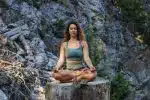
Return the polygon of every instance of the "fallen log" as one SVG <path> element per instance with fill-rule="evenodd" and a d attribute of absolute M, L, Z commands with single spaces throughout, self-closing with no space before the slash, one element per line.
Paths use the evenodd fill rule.
<path fill-rule="evenodd" d="M 85 85 L 81 85 L 77 87 L 73 85 L 75 84 L 69 83 L 52 84 L 47 85 L 46 90 L 45 88 L 46 94 L 45 92 L 46 98 L 48 100 L 110 100 L 110 84 L 109 80 L 101 79 L 97 79 L 91 82 L 89 82 Z"/>

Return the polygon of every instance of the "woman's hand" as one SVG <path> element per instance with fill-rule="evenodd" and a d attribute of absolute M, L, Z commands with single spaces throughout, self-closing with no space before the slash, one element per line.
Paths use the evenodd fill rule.
<path fill-rule="evenodd" d="M 59 71 L 59 68 L 55 67 L 54 67 L 52 71 L 56 73 L 57 72 Z"/>
<path fill-rule="evenodd" d="M 96 70 L 96 68 L 94 67 L 90 67 L 88 68 L 84 68 L 83 71 L 89 71 L 90 69 L 91 72 L 95 72 Z"/>
<path fill-rule="evenodd" d="M 94 67 L 90 67 L 91 72 L 95 72 L 96 70 L 96 68 Z"/>

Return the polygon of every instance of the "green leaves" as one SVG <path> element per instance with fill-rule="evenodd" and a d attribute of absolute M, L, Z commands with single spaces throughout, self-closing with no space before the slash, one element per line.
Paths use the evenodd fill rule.
<path fill-rule="evenodd" d="M 98 46 L 97 44 L 98 40 L 97 42 L 94 38 L 94 32 L 93 27 L 90 23 L 89 25 L 85 30 L 86 34 L 85 35 L 86 40 L 88 44 L 89 50 L 89 55 L 94 66 L 96 66 L 99 62 L 100 58 L 99 60 L 100 56 L 100 51 L 98 49 L 99 44 Z"/>
<path fill-rule="evenodd" d="M 144 42 L 139 42 L 141 43 L 145 43 L 149 45 L 150 45 L 150 26 L 149 28 L 150 24 L 150 15 L 149 13 L 145 11 L 144 4 L 145 6 L 144 1 L 145 0 L 116 0 L 115 6 L 116 4 L 116 6 L 119 10 L 118 14 L 119 13 L 121 13 L 121 22 L 122 20 L 124 24 L 125 23 L 129 29 L 136 36 L 134 37 L 137 37 L 137 35 L 141 35 L 143 38 Z M 128 24 L 131 24 L 129 23 L 134 23 L 134 25 L 130 26 L 128 26 Z M 140 33 L 136 35 L 134 33 L 136 33 L 136 32 Z"/>
<path fill-rule="evenodd" d="M 111 82 L 111 100 L 122 100 L 127 96 L 130 91 L 129 86 L 130 88 L 130 82 L 124 79 L 123 74 L 122 73 L 118 73 L 113 79 Z"/>
<path fill-rule="evenodd" d="M 143 1 L 141 0 L 115 0 L 117 1 L 117 5 L 119 9 L 120 7 L 121 17 L 122 15 L 122 20 L 126 21 L 127 22 L 134 21 L 135 22 L 141 19 L 144 15 L 143 13 L 144 9 Z"/>

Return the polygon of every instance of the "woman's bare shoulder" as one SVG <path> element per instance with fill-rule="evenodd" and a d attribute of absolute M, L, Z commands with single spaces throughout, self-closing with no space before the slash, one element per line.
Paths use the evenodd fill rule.
<path fill-rule="evenodd" d="M 66 46 L 67 42 L 62 42 L 61 46 L 62 45 L 64 48 Z"/>
<path fill-rule="evenodd" d="M 83 47 L 87 45 L 87 43 L 84 39 L 83 41 L 82 39 L 81 44 Z"/>

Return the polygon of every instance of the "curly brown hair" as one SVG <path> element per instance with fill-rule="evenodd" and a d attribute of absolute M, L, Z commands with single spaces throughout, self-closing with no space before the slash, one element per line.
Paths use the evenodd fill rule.
<path fill-rule="evenodd" d="M 60 51 L 60 47 L 62 43 L 70 40 L 69 28 L 71 24 L 72 24 L 76 25 L 77 29 L 77 40 L 81 41 L 84 40 L 85 40 L 84 37 L 84 33 L 82 29 L 80 28 L 79 24 L 75 21 L 70 21 L 67 25 L 66 29 L 64 33 L 64 37 L 62 41 L 61 42 L 57 44 L 57 50 Z M 57 53 L 57 55 L 58 55 L 58 54 Z"/>
<path fill-rule="evenodd" d="M 70 39 L 69 28 L 71 24 L 72 24 L 76 25 L 77 29 L 77 40 L 81 40 L 79 41 L 84 40 L 84 33 L 82 29 L 80 28 L 79 24 L 75 21 L 70 21 L 68 24 L 64 33 L 64 37 L 63 42 L 69 41 Z"/>

